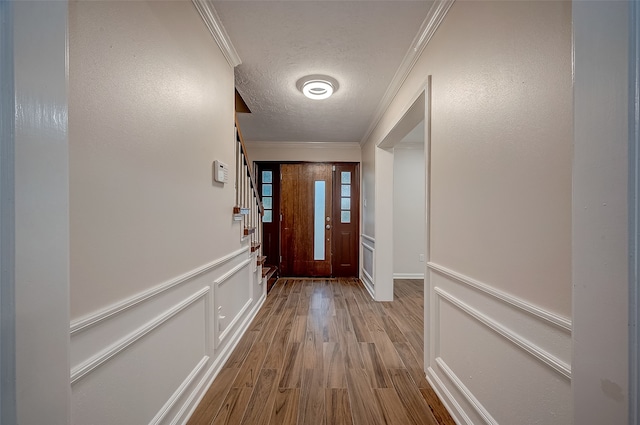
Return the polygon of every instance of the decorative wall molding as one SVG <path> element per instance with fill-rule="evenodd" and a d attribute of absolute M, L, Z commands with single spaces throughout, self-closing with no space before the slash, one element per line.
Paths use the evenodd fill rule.
<path fill-rule="evenodd" d="M 438 287 L 433 288 L 437 295 L 464 312 L 496 333 L 506 339 L 514 345 L 537 359 L 569 380 L 571 379 L 571 367 L 560 359 L 528 341 L 522 338 L 497 322 L 488 317 L 461 300 Z"/>
<path fill-rule="evenodd" d="M 377 108 L 373 118 L 364 136 L 360 142 L 362 146 L 369 138 L 400 89 L 406 79 L 413 68 L 454 2 L 454 0 L 436 0 L 427 15 L 417 35 L 414 39 L 411 46 L 394 76 Z"/>
<path fill-rule="evenodd" d="M 498 425 L 498 423 L 483 406 L 480 402 L 449 367 L 442 358 L 438 357 L 435 360 L 440 369 L 457 389 L 465 398 L 468 403 L 472 406 L 487 425 Z M 463 410 L 459 411 L 463 413 Z"/>
<path fill-rule="evenodd" d="M 375 269 L 374 262 L 375 264 L 375 248 L 372 246 L 364 242 L 365 239 L 375 244 L 375 239 L 372 238 L 366 235 L 362 234 L 363 242 L 362 240 L 361 244 L 364 250 L 371 252 L 371 256 L 372 260 L 371 265 L 371 273 L 366 269 L 365 265 L 364 258 L 363 259 L 361 270 L 361 274 L 362 280 L 367 290 L 373 299 L 375 299 L 375 284 L 374 279 L 372 275 Z"/>
<path fill-rule="evenodd" d="M 503 292 L 473 278 L 463 275 L 438 264 L 431 262 L 427 262 L 428 269 L 450 278 L 459 283 L 465 284 L 491 296 L 507 303 L 531 315 L 546 322 L 550 323 L 567 332 L 571 332 L 572 326 L 571 320 L 543 309 L 511 295 Z"/>
<path fill-rule="evenodd" d="M 362 270 L 362 282 L 372 298 L 373 299 L 375 300 L 374 287 L 373 279 L 369 274 L 363 267 Z"/>
<path fill-rule="evenodd" d="M 393 276 L 394 279 L 424 279 L 425 275 L 424 273 L 394 273 Z"/>
<path fill-rule="evenodd" d="M 234 327 L 242 318 L 251 305 L 254 300 L 250 298 L 240 310 L 225 329 L 218 337 L 216 347 L 224 341 Z M 216 327 L 217 330 L 217 324 Z"/>
<path fill-rule="evenodd" d="M 218 45 L 229 64 L 233 68 L 241 64 L 241 60 L 230 39 L 224 27 L 221 22 L 219 17 L 211 1 L 207 0 L 192 0 L 192 2 L 195 6 L 214 39 Z"/>
<path fill-rule="evenodd" d="M 245 144 L 250 151 L 252 148 L 285 149 L 293 149 L 297 148 L 310 149 L 329 149 L 333 150 L 340 149 L 355 149 L 360 150 L 360 144 L 357 142 L 306 142 L 284 141 L 246 141 Z"/>
<path fill-rule="evenodd" d="M 190 416 L 191 416 L 224 365 L 228 359 L 253 320 L 264 303 L 266 299 L 266 295 L 264 293 L 240 325 L 229 341 L 214 359 L 211 365 L 193 392 L 185 402 L 171 423 L 176 424 L 180 423 L 185 424 Z"/>
<path fill-rule="evenodd" d="M 71 375 L 70 380 L 72 386 L 81 379 L 89 374 L 126 349 L 182 311 L 209 293 L 210 287 L 205 287 L 200 290 L 164 313 L 140 328 L 112 345 L 102 352 L 76 367 L 71 370 Z"/>
<path fill-rule="evenodd" d="M 70 332 L 72 336 L 77 333 L 97 324 L 115 315 L 119 314 L 168 290 L 176 286 L 187 282 L 210 271 L 215 268 L 220 266 L 249 251 L 249 247 L 244 247 L 240 249 L 198 268 L 177 277 L 139 294 L 115 304 L 89 316 L 72 321 L 70 327 Z"/>
<path fill-rule="evenodd" d="M 209 356 L 204 356 L 192 371 L 174 393 L 156 415 L 150 422 L 150 424 L 154 425 L 162 423 L 162 422 L 170 410 L 174 407 L 177 402 L 185 393 L 187 389 L 196 379 L 199 376 L 209 360 Z"/>
<path fill-rule="evenodd" d="M 458 419 L 457 423 L 461 422 L 470 425 L 474 425 L 462 407 L 440 378 L 435 372 L 433 368 L 429 367 L 426 373 L 426 378 L 429 383 L 451 416 Z"/>
<path fill-rule="evenodd" d="M 214 281 L 214 282 L 217 286 L 221 286 L 224 283 L 230 278 L 238 272 L 244 268 L 250 263 L 252 259 L 250 258 L 245 260 L 223 275 Z"/>
<path fill-rule="evenodd" d="M 375 244 L 375 238 L 372 237 L 365 234 L 361 234 L 361 238 L 370 242 L 374 244 Z"/>

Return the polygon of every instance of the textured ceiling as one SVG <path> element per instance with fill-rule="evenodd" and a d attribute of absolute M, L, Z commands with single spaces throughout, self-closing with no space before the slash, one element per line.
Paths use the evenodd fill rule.
<path fill-rule="evenodd" d="M 360 142 L 373 119 L 378 106 L 432 5 L 431 1 L 334 1 L 235 1 L 213 1 L 216 11 L 242 61 L 235 71 L 237 87 L 253 114 L 241 114 L 239 119 L 245 139 L 249 141 L 338 142 Z M 310 74 L 326 74 L 339 81 L 339 90 L 330 98 L 322 101 L 306 99 L 296 88 L 297 79 Z"/>

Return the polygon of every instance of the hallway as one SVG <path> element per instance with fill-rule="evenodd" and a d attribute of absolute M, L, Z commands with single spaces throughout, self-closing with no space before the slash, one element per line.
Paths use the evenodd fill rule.
<path fill-rule="evenodd" d="M 422 366 L 423 350 L 423 280 L 396 280 L 393 302 L 375 303 L 360 282 L 354 279 L 280 279 L 270 293 L 264 305 L 191 417 L 189 424 L 265 424 L 279 425 L 294 424 L 352 424 L 357 425 L 454 424 L 425 379 Z"/>

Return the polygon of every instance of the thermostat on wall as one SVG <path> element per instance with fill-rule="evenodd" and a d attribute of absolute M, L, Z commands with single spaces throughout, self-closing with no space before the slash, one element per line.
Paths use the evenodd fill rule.
<path fill-rule="evenodd" d="M 228 165 L 220 161 L 216 160 L 215 159 L 213 169 L 214 181 L 222 183 L 228 183 L 228 169 L 229 169 Z"/>

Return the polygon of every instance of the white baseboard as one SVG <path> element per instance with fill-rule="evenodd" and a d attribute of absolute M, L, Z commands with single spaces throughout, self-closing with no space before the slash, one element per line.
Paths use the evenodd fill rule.
<path fill-rule="evenodd" d="M 374 284 L 373 279 L 366 269 L 362 268 L 361 271 L 361 280 L 363 283 L 368 292 L 372 298 L 373 299 L 375 299 L 374 288 Z"/>
<path fill-rule="evenodd" d="M 394 279 L 424 279 L 425 276 L 424 273 L 394 273 L 393 276 Z"/>

